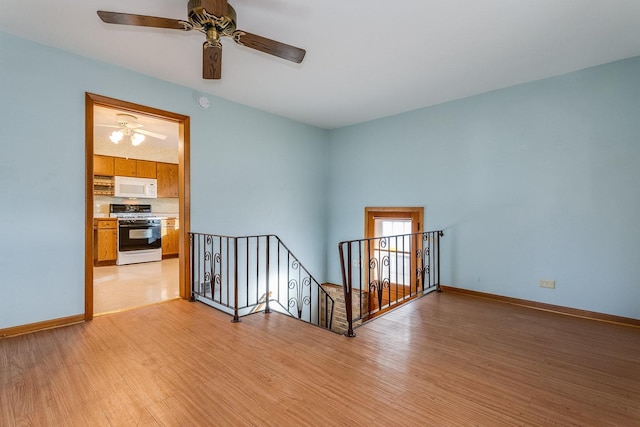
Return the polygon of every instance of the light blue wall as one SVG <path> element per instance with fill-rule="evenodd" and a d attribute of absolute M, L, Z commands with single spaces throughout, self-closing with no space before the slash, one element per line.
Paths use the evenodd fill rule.
<path fill-rule="evenodd" d="M 364 206 L 425 206 L 426 229 L 444 229 L 443 283 L 474 290 L 640 319 L 640 99 L 640 57 L 621 61 L 338 130 L 331 132 L 328 279 L 339 283 L 337 241 L 362 237 Z M 556 280 L 556 290 L 539 288 L 538 279 Z"/>
<path fill-rule="evenodd" d="M 425 206 L 426 229 L 444 228 L 443 284 L 640 319 L 640 250 L 636 242 L 640 240 L 640 196 L 636 188 L 640 180 L 640 57 L 329 132 L 212 97 L 210 110 L 196 108 L 197 93 L 189 89 L 0 33 L 0 308 L 0 328 L 81 314 L 84 306 L 84 92 L 90 92 L 191 116 L 191 166 L 192 230 L 230 234 L 274 233 L 279 235 L 318 279 L 339 283 L 337 242 L 362 236 L 364 206 Z M 539 289 L 538 279 L 556 279 L 556 290 Z"/>
<path fill-rule="evenodd" d="M 312 272 L 320 278 L 324 277 L 325 257 L 327 131 L 308 126 L 213 97 L 211 107 L 205 111 L 196 106 L 195 100 L 199 95 L 191 90 L 110 65 L 90 60 L 0 33 L 0 251 L 0 328 L 26 324 L 80 314 L 84 312 L 84 162 L 84 93 L 90 92 L 191 116 L 191 164 L 192 230 L 228 234 L 277 233 Z"/>

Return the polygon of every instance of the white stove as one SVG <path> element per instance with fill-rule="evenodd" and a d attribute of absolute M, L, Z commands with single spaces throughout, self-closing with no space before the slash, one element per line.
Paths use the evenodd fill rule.
<path fill-rule="evenodd" d="M 118 248 L 116 264 L 121 265 L 146 262 L 158 261 L 162 261 L 161 230 L 161 218 L 154 215 L 151 211 L 151 205 L 146 205 L 138 204 L 134 205 L 118 204 L 110 204 L 110 217 L 118 219 Z"/>

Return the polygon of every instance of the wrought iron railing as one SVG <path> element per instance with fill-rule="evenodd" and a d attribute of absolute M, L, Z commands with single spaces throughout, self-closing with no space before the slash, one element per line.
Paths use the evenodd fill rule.
<path fill-rule="evenodd" d="M 274 235 L 264 235 L 236 237 L 199 233 L 190 233 L 191 257 L 190 261 L 192 298 L 232 315 L 235 323 L 243 316 L 252 313 L 277 311 L 318 326 L 331 330 L 334 310 L 334 300 L 300 262 L 280 239 Z"/>
<path fill-rule="evenodd" d="M 433 231 L 339 242 L 339 247 L 347 322 L 347 336 L 354 336 L 354 324 L 359 324 L 412 299 L 440 289 L 440 239 L 443 235 L 443 231 Z"/>

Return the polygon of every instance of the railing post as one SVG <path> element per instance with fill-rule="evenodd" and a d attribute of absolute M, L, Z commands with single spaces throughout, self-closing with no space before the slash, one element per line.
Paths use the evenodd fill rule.
<path fill-rule="evenodd" d="M 266 299 L 266 303 L 264 313 L 271 313 L 269 304 L 270 300 L 270 239 L 271 235 L 267 235 L 266 238 L 266 293 L 265 297 Z"/>
<path fill-rule="evenodd" d="M 232 321 L 233 323 L 240 322 L 239 315 L 239 303 L 238 280 L 238 241 L 237 237 L 233 237 L 234 245 L 234 315 Z"/>
<path fill-rule="evenodd" d="M 436 242 L 437 240 L 437 247 L 436 251 L 437 255 L 436 268 L 437 292 L 442 292 L 442 290 L 440 284 L 440 238 L 443 234 L 443 232 L 442 231 L 438 231 L 434 233 L 437 237 Z"/>
<path fill-rule="evenodd" d="M 335 302 L 326 292 L 325 295 L 325 299 L 327 299 L 327 304 L 326 302 L 327 306 L 330 300 L 331 302 L 331 309 L 329 314 L 327 314 L 328 318 L 328 324 L 327 329 L 332 330 L 333 315 L 334 313 Z"/>
<path fill-rule="evenodd" d="M 339 249 L 344 292 L 346 316 L 348 325 L 346 336 L 350 337 L 354 337 L 356 336 L 353 330 L 352 294 L 351 253 L 351 247 L 350 243 L 347 252 L 349 263 L 349 273 L 347 278 L 345 266 L 343 247 L 341 242 L 339 245 Z"/>
<path fill-rule="evenodd" d="M 194 251 L 194 246 L 195 246 L 193 233 L 189 232 L 190 245 L 191 251 L 190 249 L 189 260 L 190 271 L 189 278 L 189 285 L 191 293 L 189 301 L 194 302 L 196 301 L 195 293 L 193 288 L 194 268 L 194 258 L 195 260 Z"/>

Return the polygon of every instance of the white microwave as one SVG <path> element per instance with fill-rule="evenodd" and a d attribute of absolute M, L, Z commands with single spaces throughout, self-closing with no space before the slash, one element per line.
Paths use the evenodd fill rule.
<path fill-rule="evenodd" d="M 149 178 L 141 178 L 118 176 L 114 176 L 114 197 L 137 198 L 157 198 L 157 180 Z"/>

